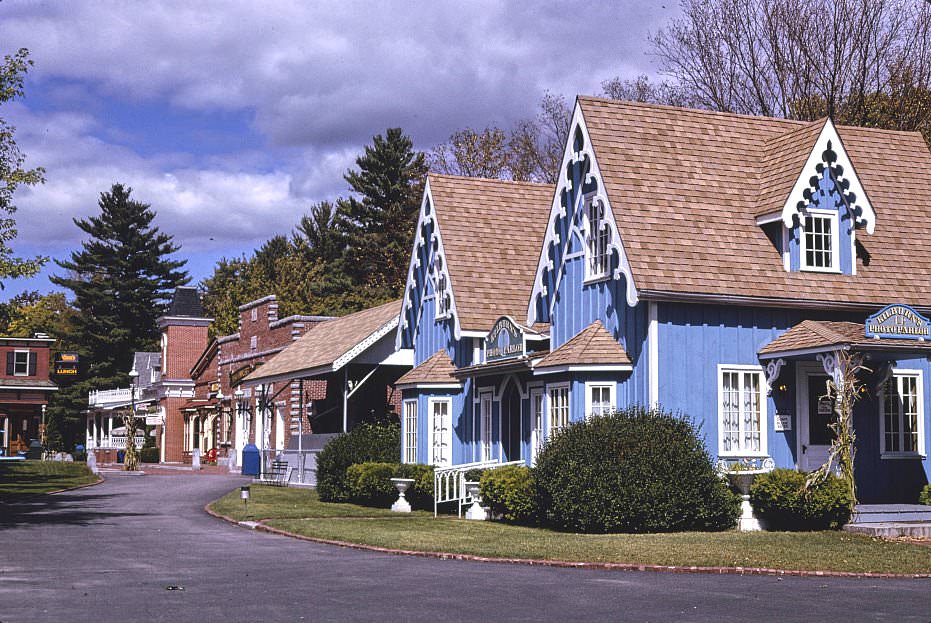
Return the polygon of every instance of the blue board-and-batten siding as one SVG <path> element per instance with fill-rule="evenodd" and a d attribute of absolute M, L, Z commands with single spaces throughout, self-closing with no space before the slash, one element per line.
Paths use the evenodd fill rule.
<path fill-rule="evenodd" d="M 578 237 L 573 236 L 568 257 L 563 266 L 563 271 L 552 312 L 547 317 L 551 325 L 551 350 L 555 350 L 597 320 L 601 320 L 606 329 L 624 348 L 633 362 L 633 373 L 618 374 L 617 401 L 619 406 L 647 403 L 649 399 L 648 356 L 648 304 L 643 302 L 634 307 L 628 306 L 626 300 L 626 278 L 607 279 L 585 283 L 585 254 Z"/>

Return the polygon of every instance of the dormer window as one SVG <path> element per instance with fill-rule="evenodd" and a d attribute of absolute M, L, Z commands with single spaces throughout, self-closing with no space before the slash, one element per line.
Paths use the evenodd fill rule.
<path fill-rule="evenodd" d="M 801 235 L 801 266 L 804 271 L 839 272 L 838 249 L 838 212 L 830 210 L 816 210 L 810 209 L 804 217 Z"/>
<path fill-rule="evenodd" d="M 607 276 L 609 268 L 609 257 L 608 249 L 610 238 L 610 232 L 605 221 L 605 206 L 603 201 L 595 199 L 593 194 L 585 196 L 585 213 L 588 221 L 586 247 L 587 260 L 586 265 L 586 280 L 600 279 Z"/>

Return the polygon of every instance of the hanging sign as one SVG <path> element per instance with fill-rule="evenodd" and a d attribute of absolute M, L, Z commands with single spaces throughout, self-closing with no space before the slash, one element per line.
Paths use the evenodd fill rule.
<path fill-rule="evenodd" d="M 79 357 L 78 353 L 70 352 L 60 352 L 55 354 L 53 369 L 53 374 L 60 376 L 76 376 L 78 373 L 78 367 Z"/>
<path fill-rule="evenodd" d="M 498 319 L 485 339 L 485 361 L 489 362 L 522 356 L 525 354 L 524 332 L 509 316 L 503 316 Z"/>
<path fill-rule="evenodd" d="M 234 387 L 238 385 L 256 368 L 261 365 L 261 361 L 253 366 L 248 364 L 237 369 L 237 370 L 230 372 L 229 376 L 230 380 L 230 386 Z"/>
<path fill-rule="evenodd" d="M 892 304 L 866 319 L 865 326 L 865 336 L 869 338 L 885 338 L 919 340 L 924 340 L 931 337 L 931 322 L 908 305 L 900 304 Z"/>

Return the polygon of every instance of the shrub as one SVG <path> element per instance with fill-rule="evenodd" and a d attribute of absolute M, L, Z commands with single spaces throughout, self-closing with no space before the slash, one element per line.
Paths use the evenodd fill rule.
<path fill-rule="evenodd" d="M 927 484 L 929 485 L 925 485 L 919 494 L 918 501 L 919 504 L 927 505 L 931 505 L 931 484 Z"/>
<path fill-rule="evenodd" d="M 350 501 L 358 504 L 383 508 L 390 506 L 398 497 L 397 488 L 390 482 L 390 478 L 410 478 L 415 480 L 414 484 L 408 489 L 405 495 L 412 507 L 418 509 L 431 508 L 433 503 L 433 467 L 426 465 L 403 464 L 380 462 L 367 462 L 350 466 L 346 474 L 346 484 L 350 492 Z"/>
<path fill-rule="evenodd" d="M 538 457 L 534 474 L 538 506 L 545 519 L 558 529 L 582 532 L 659 532 L 689 530 L 723 530 L 735 526 L 741 501 L 716 474 L 696 427 L 690 420 L 654 409 L 634 407 L 613 414 L 573 424 L 547 443 Z"/>
<path fill-rule="evenodd" d="M 507 521 L 518 523 L 534 523 L 537 519 L 537 509 L 535 489 L 532 473 L 529 467 L 513 465 L 499 468 L 486 470 L 481 476 L 480 487 L 482 502 L 490 506 L 492 514 L 496 516 L 500 515 Z"/>
<path fill-rule="evenodd" d="M 160 459 L 160 455 L 158 447 L 145 447 L 140 450 L 140 461 L 143 463 L 158 463 Z"/>
<path fill-rule="evenodd" d="M 350 492 L 346 484 L 346 472 L 350 465 L 367 462 L 394 462 L 400 458 L 401 448 L 400 425 L 394 424 L 362 424 L 348 433 L 334 438 L 328 442 L 320 453 L 317 460 L 317 489 L 321 502 L 341 502 L 350 500 Z"/>
<path fill-rule="evenodd" d="M 852 502 L 847 485 L 843 480 L 833 475 L 817 485 L 806 489 L 807 474 L 789 469 L 776 469 L 755 479 L 750 489 L 751 503 L 757 515 L 770 530 L 802 531 L 813 530 L 839 529 L 851 518 Z"/>
<path fill-rule="evenodd" d="M 81 451 L 76 451 L 72 453 L 72 455 L 74 462 L 86 462 L 87 458 L 87 452 L 83 450 Z"/>

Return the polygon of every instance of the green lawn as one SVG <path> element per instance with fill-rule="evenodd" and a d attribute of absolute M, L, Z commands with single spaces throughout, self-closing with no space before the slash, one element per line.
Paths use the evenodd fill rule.
<path fill-rule="evenodd" d="M 931 573 L 931 547 L 899 542 L 892 542 L 839 532 L 794 533 L 764 532 L 685 533 L 638 535 L 587 535 L 562 533 L 544 529 L 512 526 L 496 522 L 473 522 L 450 517 L 433 518 L 431 513 L 420 512 L 404 515 L 348 504 L 320 503 L 314 491 L 254 486 L 248 511 L 244 511 L 238 489 L 213 504 L 213 510 L 236 519 L 263 519 L 270 526 L 307 536 L 407 550 L 449 552 L 491 557 L 690 566 L 762 567 L 790 570 L 818 570 L 866 572 Z"/>
<path fill-rule="evenodd" d="M 99 479 L 87 467 L 84 463 L 72 463 L 28 460 L 30 461 L 0 461 L 0 499 L 8 499 L 18 496 L 50 492 L 95 482 Z"/>

